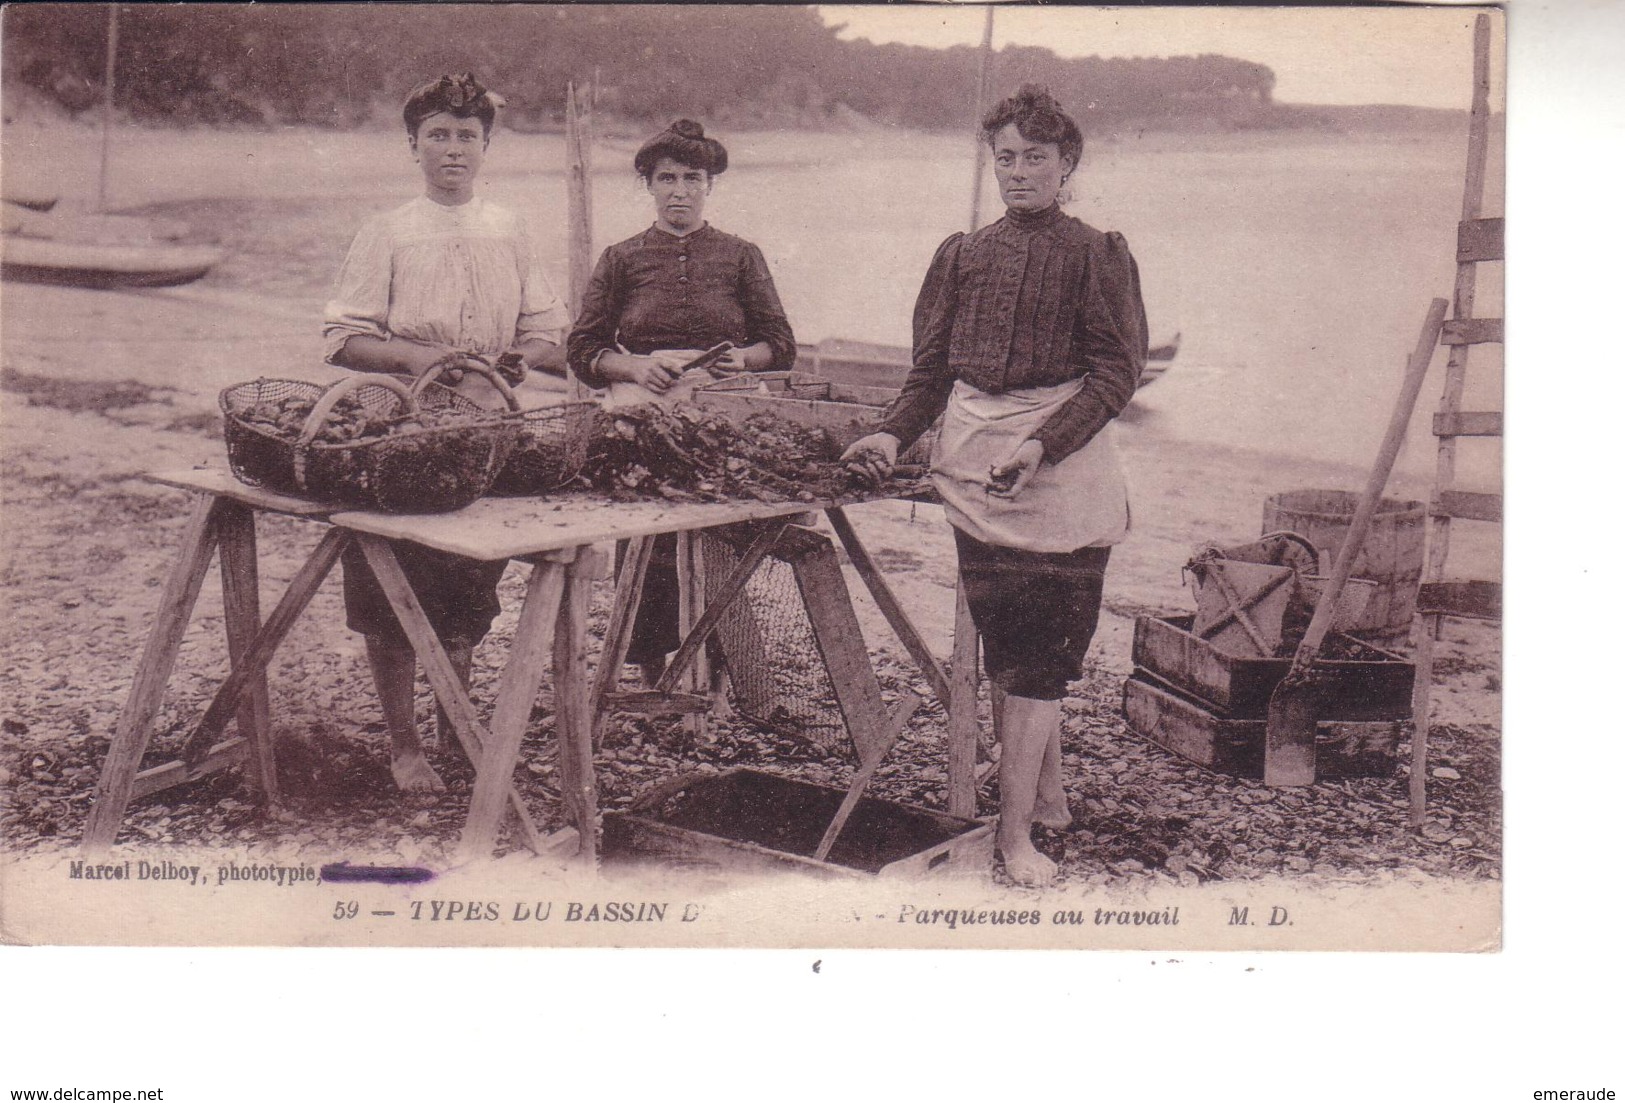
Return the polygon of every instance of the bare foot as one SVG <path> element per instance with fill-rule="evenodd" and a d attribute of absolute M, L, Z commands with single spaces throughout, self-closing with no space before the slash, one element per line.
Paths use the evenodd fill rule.
<path fill-rule="evenodd" d="M 1064 798 L 1058 802 L 1040 799 L 1034 809 L 1033 822 L 1041 826 L 1057 831 L 1063 831 L 1070 827 L 1074 822 Z"/>
<path fill-rule="evenodd" d="M 398 788 L 406 792 L 442 791 L 447 787 L 420 751 L 415 754 L 406 754 L 393 756 L 391 766 L 391 773 Z"/>
<path fill-rule="evenodd" d="M 1002 848 L 1004 856 L 1004 871 L 1011 880 L 1030 889 L 1041 889 L 1055 880 L 1055 863 L 1033 849 L 1032 843 L 1027 843 L 1024 851 L 1019 845 Z"/>
<path fill-rule="evenodd" d="M 1027 887 L 1043 887 L 1053 883 L 1057 874 L 1057 865 L 1033 847 L 1030 841 L 1021 840 L 1009 845 L 999 844 L 1007 875 L 1015 884 Z"/>

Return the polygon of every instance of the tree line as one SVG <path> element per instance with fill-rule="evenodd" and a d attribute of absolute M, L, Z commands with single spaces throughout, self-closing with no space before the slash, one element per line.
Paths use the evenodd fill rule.
<path fill-rule="evenodd" d="M 414 82 L 445 72 L 469 70 L 506 98 L 511 125 L 548 129 L 562 122 L 566 82 L 591 89 L 598 110 L 631 121 L 654 124 L 684 114 L 727 125 L 844 125 L 855 118 L 934 131 L 969 125 L 977 90 L 978 51 L 970 46 L 941 49 L 845 40 L 810 7 L 779 5 L 235 5 L 130 4 L 120 8 L 115 107 L 134 119 L 158 123 L 359 126 L 392 114 Z M 1002 93 L 1029 79 L 1046 83 L 1090 132 L 1137 126 L 1208 124 L 1235 127 L 1278 125 L 1292 113 L 1271 100 L 1275 74 L 1263 65 L 1216 55 L 1166 58 L 1062 58 L 1046 47 L 1006 46 L 992 56 L 991 87 Z M 108 11 L 104 4 L 19 4 L 5 11 L 3 63 L 8 83 L 19 81 L 73 112 L 101 103 Z"/>

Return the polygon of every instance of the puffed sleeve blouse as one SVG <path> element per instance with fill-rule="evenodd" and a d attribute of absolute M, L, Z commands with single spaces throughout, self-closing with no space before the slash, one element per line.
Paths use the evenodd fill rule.
<path fill-rule="evenodd" d="M 1137 267 L 1122 234 L 1098 231 L 1052 207 L 1037 213 L 1011 211 L 998 221 L 971 234 L 954 234 L 941 245 L 932 261 L 915 308 L 913 368 L 880 427 L 908 446 L 943 413 L 956 379 L 990 394 L 1084 379 L 1083 387 L 1033 435 L 1044 445 L 1045 461 L 1054 464 L 1086 445 L 1132 399 L 1147 357 L 1147 326 Z"/>
<path fill-rule="evenodd" d="M 497 355 L 532 337 L 560 344 L 569 326 L 569 310 L 553 289 L 523 222 L 513 212 L 479 198 L 452 208 L 422 197 L 368 221 L 353 241 L 324 314 L 325 353 L 331 364 L 350 336 L 403 337 L 484 355 Z"/>
<path fill-rule="evenodd" d="M 568 352 L 571 368 L 590 387 L 608 384 L 594 366 L 600 352 L 620 348 L 639 356 L 661 349 L 705 349 L 725 340 L 741 347 L 765 341 L 773 352 L 769 370 L 787 370 L 795 363 L 795 340 L 761 250 L 753 244 L 707 225 L 680 238 L 656 227 L 604 249 L 583 297 L 580 314 L 569 337 Z"/>

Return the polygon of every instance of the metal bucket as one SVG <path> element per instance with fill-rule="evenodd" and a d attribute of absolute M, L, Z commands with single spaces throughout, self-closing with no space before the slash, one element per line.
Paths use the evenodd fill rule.
<path fill-rule="evenodd" d="M 1379 504 L 1362 549 L 1353 562 L 1352 576 L 1377 582 L 1377 587 L 1356 623 L 1345 628 L 1350 634 L 1390 648 L 1408 646 L 1424 559 L 1426 508 L 1421 501 L 1384 498 Z M 1264 504 L 1262 532 L 1286 530 L 1301 534 L 1334 559 L 1347 535 L 1360 496 L 1348 491 L 1308 489 L 1290 491 L 1270 496 Z"/>

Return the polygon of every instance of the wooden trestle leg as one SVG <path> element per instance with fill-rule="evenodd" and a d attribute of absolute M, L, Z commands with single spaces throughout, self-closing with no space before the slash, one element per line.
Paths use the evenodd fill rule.
<path fill-rule="evenodd" d="M 558 759 L 570 790 L 565 795 L 579 833 L 579 855 L 589 863 L 596 863 L 598 839 L 598 809 L 596 776 L 594 768 L 592 715 L 589 705 L 586 671 L 587 657 L 587 623 L 593 583 L 599 569 L 595 549 L 583 548 L 566 570 L 563 594 L 559 601 L 552 643 L 554 714 Z"/>
<path fill-rule="evenodd" d="M 256 533 L 254 511 L 239 503 L 220 498 L 217 513 L 222 592 L 228 650 L 233 670 L 241 667 L 261 625 Z M 279 800 L 274 749 L 269 716 L 269 699 L 266 675 L 263 668 L 248 680 L 245 699 L 237 709 L 238 732 L 249 744 L 247 776 L 266 807 L 274 807 Z"/>
<path fill-rule="evenodd" d="M 637 610 L 654 544 L 654 536 L 636 537 L 629 541 L 617 581 L 602 651 L 593 678 L 589 695 L 589 709 L 591 717 L 591 743 L 595 751 L 600 744 L 609 709 L 605 709 L 605 697 L 614 691 L 625 663 Z"/>
<path fill-rule="evenodd" d="M 164 692 L 217 542 L 218 499 L 202 498 L 195 504 L 182 541 L 182 550 L 166 581 L 155 622 L 118 721 L 97 787 L 81 844 L 88 851 L 104 851 L 112 845 L 132 794 L 136 774 L 150 739 L 152 724 L 161 706 Z"/>
<path fill-rule="evenodd" d="M 190 770 L 197 770 L 209 756 L 225 726 L 238 709 L 244 692 L 263 674 L 280 645 L 340 556 L 350 537 L 343 530 L 329 530 L 288 585 L 287 589 L 241 659 L 220 687 L 182 750 L 182 760 Z"/>
<path fill-rule="evenodd" d="M 459 861 L 489 857 L 494 849 L 520 743 L 552 652 L 552 638 L 565 582 L 566 566 L 558 562 L 538 562 L 532 569 L 510 653 L 501 678 L 490 733 L 476 762 L 477 775 L 468 818 L 458 851 Z M 565 755 L 559 754 L 561 787 L 569 790 L 572 779 Z"/>
<path fill-rule="evenodd" d="M 678 638 L 685 641 L 690 635 L 706 610 L 704 559 L 701 534 L 692 530 L 677 533 L 677 568 L 679 595 Z M 690 662 L 679 668 L 685 690 L 691 695 L 698 696 L 706 691 L 710 682 L 709 660 L 705 649 L 692 651 Z M 710 724 L 706 713 L 695 712 L 684 715 L 683 723 L 690 739 L 698 744 L 710 740 Z"/>
<path fill-rule="evenodd" d="M 481 724 L 441 644 L 386 539 L 371 535 L 358 533 L 354 535 L 411 644 L 440 705 L 471 762 L 481 765 L 492 736 Z M 541 835 L 519 796 L 508 783 L 498 793 L 505 793 L 508 804 L 517 814 L 524 844 L 535 852 L 540 852 L 544 845 Z M 511 766 L 503 781 L 511 782 Z M 494 825 L 491 830 L 493 841 L 496 829 Z"/>
<path fill-rule="evenodd" d="M 912 658 L 944 708 L 948 707 L 951 691 L 948 676 L 909 617 L 860 539 L 844 509 L 832 506 L 826 513 L 850 560 L 886 620 Z"/>
<path fill-rule="evenodd" d="M 956 608 L 948 710 L 947 765 L 948 783 L 947 802 L 948 812 L 955 816 L 974 817 L 976 810 L 975 766 L 978 737 L 978 637 L 961 582 L 956 587 Z"/>

